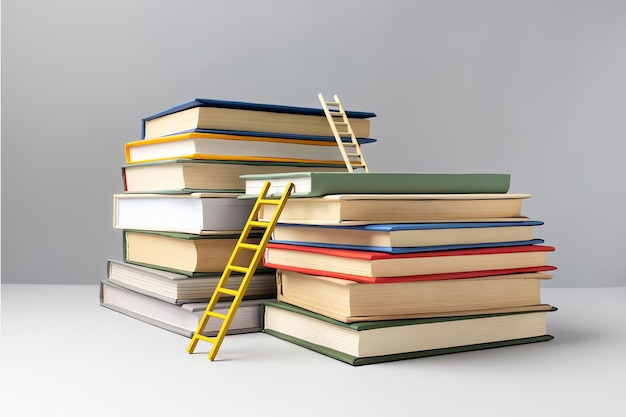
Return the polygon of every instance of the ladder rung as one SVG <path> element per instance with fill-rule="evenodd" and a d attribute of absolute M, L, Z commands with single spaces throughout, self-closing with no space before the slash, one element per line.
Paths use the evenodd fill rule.
<path fill-rule="evenodd" d="M 226 268 L 236 272 L 247 273 L 249 272 L 250 268 L 246 267 L 243 267 L 234 265 L 231 265 Z"/>
<path fill-rule="evenodd" d="M 345 131 L 339 132 L 340 131 L 336 132 L 341 136 L 347 137 L 351 136 L 351 132 L 347 132 Z"/>
<path fill-rule="evenodd" d="M 241 243 L 240 242 L 239 247 L 244 248 L 250 250 L 254 250 L 256 251 L 260 246 L 257 244 L 245 243 Z"/>
<path fill-rule="evenodd" d="M 224 314 L 218 313 L 214 311 L 206 311 L 205 314 L 214 317 L 219 318 L 223 320 L 225 320 L 227 316 Z"/>
<path fill-rule="evenodd" d="M 233 296 L 237 296 L 239 293 L 239 291 L 223 287 L 216 287 L 215 290 L 216 291 L 229 295 Z"/>
<path fill-rule="evenodd" d="M 213 344 L 217 341 L 216 340 L 215 338 L 211 338 L 200 334 L 196 334 L 195 336 L 194 334 L 194 338 L 199 339 Z"/>
<path fill-rule="evenodd" d="M 334 121 L 334 124 L 337 125 L 349 125 L 347 124 L 349 123 L 345 122 Z"/>
<path fill-rule="evenodd" d="M 267 228 L 269 224 L 268 222 L 260 221 L 251 221 L 250 220 L 249 225 L 261 228 Z"/>
<path fill-rule="evenodd" d="M 279 205 L 280 204 L 280 200 L 278 199 L 260 199 L 257 201 L 261 204 L 275 205 Z"/>
<path fill-rule="evenodd" d="M 340 103 L 338 102 L 334 102 L 326 101 L 326 105 L 335 106 L 339 106 Z"/>
<path fill-rule="evenodd" d="M 213 345 L 209 353 L 209 359 L 213 361 L 229 328 L 231 322 L 244 296 L 249 283 L 258 267 L 262 253 L 267 243 L 268 235 L 272 233 L 278 220 L 276 215 L 272 217 L 271 221 L 265 221 L 251 220 L 259 214 L 257 210 L 260 204 L 269 204 L 277 206 L 277 214 L 284 207 L 289 196 L 294 189 L 294 184 L 290 181 L 279 199 L 273 200 L 265 200 L 266 195 L 271 185 L 270 181 L 266 181 L 261 194 L 257 198 L 255 206 L 233 251 L 218 285 L 214 290 L 213 294 L 195 333 L 187 349 L 188 353 L 193 353 L 200 339 Z M 205 327 L 210 317 L 216 317 L 223 320 L 216 337 L 212 338 L 203 335 Z M 212 311 L 222 294 L 233 296 L 232 304 L 225 314 Z M 224 287 L 231 272 L 245 273 L 238 290 Z M 237 257 L 241 254 L 241 249 L 255 250 L 252 260 L 247 267 L 236 265 Z M 247 243 L 257 241 L 248 239 L 248 233 L 252 227 L 265 228 L 265 233 L 258 243 Z"/>
<path fill-rule="evenodd" d="M 344 142 L 343 145 L 345 147 L 356 147 L 357 145 L 357 144 L 349 142 Z"/>

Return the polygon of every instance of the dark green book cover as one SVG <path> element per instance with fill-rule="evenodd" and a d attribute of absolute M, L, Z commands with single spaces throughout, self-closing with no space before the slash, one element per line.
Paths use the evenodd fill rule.
<path fill-rule="evenodd" d="M 385 172 L 319 172 L 311 171 L 286 173 L 241 175 L 240 178 L 246 181 L 246 190 L 243 198 L 255 195 L 256 189 L 261 187 L 264 181 L 270 181 L 273 187 L 268 191 L 271 195 L 280 194 L 289 181 L 295 184 L 295 189 L 291 197 L 312 197 L 335 194 L 454 194 L 507 193 L 510 186 L 510 174 L 488 173 L 407 173 Z"/>
<path fill-rule="evenodd" d="M 250 167 L 262 167 L 265 171 L 269 167 L 280 167 L 281 169 L 285 167 L 292 167 L 288 169 L 324 169 L 324 168 L 336 170 L 345 169 L 334 164 L 320 164 L 296 162 L 281 162 L 269 161 L 265 162 L 253 161 L 206 160 L 202 159 L 178 158 L 165 160 L 121 165 L 122 183 L 125 193 L 131 193 L 140 194 L 145 192 L 144 190 L 136 191 L 127 191 L 126 169 L 139 167 L 184 164 L 211 165 L 242 165 Z M 243 193 L 245 188 L 180 188 L 176 189 L 149 190 L 150 193 L 167 194 L 187 194 L 197 192 L 224 193 Z"/>
<path fill-rule="evenodd" d="M 532 337 L 443 348 L 368 357 L 358 357 L 323 346 L 289 335 L 270 329 L 266 329 L 264 321 L 263 326 L 263 332 L 273 336 L 306 348 L 349 364 L 355 366 L 431 356 L 501 347 L 548 341 L 553 339 L 553 335 L 544 335 Z M 287 303 L 276 301 L 268 301 L 262 304 L 264 309 L 268 306 L 278 308 L 313 318 L 337 326 L 351 329 L 357 331 L 363 331 L 394 326 L 400 326 L 433 323 L 460 320 L 468 320 L 491 317 L 533 313 L 533 311 L 515 312 L 444 317 L 374 321 L 350 323 L 344 323 L 316 313 L 309 311 Z M 554 306 L 550 311 L 557 311 Z M 537 312 L 545 312 L 545 310 L 537 310 Z"/>
<path fill-rule="evenodd" d="M 211 239 L 239 239 L 240 235 L 232 234 L 220 234 L 202 235 L 174 232 L 153 231 L 143 230 L 135 230 L 125 229 L 122 234 L 123 242 L 122 248 L 123 252 L 123 260 L 130 264 L 142 266 L 179 274 L 191 277 L 204 277 L 221 276 L 224 271 L 208 272 L 192 272 L 146 263 L 133 261 L 128 259 L 127 250 L 127 245 L 126 236 L 127 232 L 162 235 L 174 238 L 188 240 Z M 266 268 L 261 265 L 257 269 L 258 273 L 271 272 L 275 270 Z M 263 233 L 250 232 L 249 237 L 262 237 Z M 236 275 L 239 273 L 232 273 Z"/>

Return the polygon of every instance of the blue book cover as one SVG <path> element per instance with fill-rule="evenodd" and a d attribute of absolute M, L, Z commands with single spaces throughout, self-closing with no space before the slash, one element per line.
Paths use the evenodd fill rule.
<path fill-rule="evenodd" d="M 524 220 L 526 221 L 498 222 L 460 222 L 438 223 L 411 223 L 389 224 L 373 224 L 349 226 L 294 224 L 279 223 L 280 227 L 292 228 L 296 227 L 303 228 L 332 229 L 336 231 L 343 230 L 348 231 L 352 230 L 373 231 L 387 233 L 398 231 L 451 229 L 466 229 L 533 226 L 543 225 L 544 221 L 534 220 Z M 479 243 L 470 243 L 422 246 L 407 246 L 399 247 L 328 243 L 311 241 L 282 240 L 273 238 L 269 242 L 314 247 L 379 252 L 394 254 L 425 252 L 447 250 L 498 247 L 543 244 L 545 240 L 536 238 L 525 240 Z"/>
<path fill-rule="evenodd" d="M 401 247 L 367 246 L 333 244 L 314 242 L 285 241 L 279 240 L 270 240 L 271 243 L 278 243 L 303 246 L 338 249 L 355 250 L 373 252 L 382 252 L 392 254 L 400 254 L 438 251 L 464 249 L 514 246 L 544 244 L 544 239 L 530 239 L 532 240 L 505 242 L 497 242 L 470 244 L 439 245 L 435 246 Z"/>
<path fill-rule="evenodd" d="M 271 104 L 255 103 L 238 101 L 214 99 L 195 98 L 146 117 L 142 118 L 142 124 L 141 139 L 145 137 L 145 122 L 151 120 L 167 115 L 197 107 L 211 107 L 270 112 L 306 115 L 325 116 L 323 108 L 317 108 L 294 106 Z M 372 112 L 346 110 L 345 113 L 349 118 L 360 119 L 364 119 L 376 117 L 376 114 Z"/>
<path fill-rule="evenodd" d="M 335 142 L 334 136 L 311 135 L 297 134 L 293 134 L 273 132 L 244 131 L 234 130 L 205 129 L 192 129 L 171 134 L 166 136 L 173 136 L 186 133 L 204 133 L 230 135 L 273 138 L 277 139 L 298 140 L 305 140 L 320 141 Z M 367 137 L 369 138 L 357 138 L 357 141 L 362 145 L 376 142 L 378 139 Z M 342 141 L 346 143 L 350 143 L 350 137 L 343 137 Z M 142 138 L 144 137 L 144 133 L 142 130 Z"/>

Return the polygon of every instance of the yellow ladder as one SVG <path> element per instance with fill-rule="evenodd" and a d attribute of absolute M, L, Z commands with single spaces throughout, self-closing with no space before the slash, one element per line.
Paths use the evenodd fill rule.
<path fill-rule="evenodd" d="M 366 163 L 358 142 L 352 129 L 347 115 L 339 99 L 338 95 L 334 94 L 334 101 L 326 101 L 320 92 L 318 97 L 322 106 L 347 168 L 349 172 L 353 172 L 355 168 L 363 168 L 365 172 L 370 172 Z M 349 142 L 345 142 L 341 139 L 345 137 L 351 138 Z M 346 147 L 352 148 L 351 152 L 346 151 Z M 358 158 L 358 161 L 354 161 L 354 158 Z"/>
<path fill-rule="evenodd" d="M 263 253 L 284 206 L 294 187 L 290 181 L 279 199 L 266 199 L 271 183 L 267 180 L 257 199 L 246 224 L 217 285 L 206 309 L 188 347 L 187 352 L 193 353 L 199 341 L 202 340 L 213 344 L 208 356 L 213 362 L 217 353 L 248 287 L 249 283 L 262 259 Z M 216 337 L 212 338 L 202 335 L 208 321 L 211 317 L 224 320 Z M 226 314 L 216 313 L 214 309 L 221 295 L 233 296 L 232 303 Z M 264 205 L 276 205 L 276 209 L 269 221 L 257 221 L 260 208 Z M 228 280 L 232 272 L 246 273 L 238 289 L 232 289 L 227 287 Z M 248 266 L 237 265 L 237 259 L 242 250 L 255 251 Z M 265 229 L 259 244 L 245 243 L 249 235 L 255 229 Z"/>

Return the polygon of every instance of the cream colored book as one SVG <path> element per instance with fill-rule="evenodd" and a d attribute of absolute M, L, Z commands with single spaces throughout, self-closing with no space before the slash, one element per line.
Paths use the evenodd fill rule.
<path fill-rule="evenodd" d="M 530 245 L 486 247 L 467 249 L 415 252 L 396 254 L 368 251 L 340 249 L 273 243 L 267 245 L 263 263 L 266 267 L 365 282 L 384 282 L 435 279 L 466 278 L 520 272 L 540 272 L 556 268 L 547 265 L 547 254 L 555 250 L 553 246 L 541 245 Z"/>
<path fill-rule="evenodd" d="M 346 170 L 344 165 L 299 164 L 291 163 L 249 162 L 195 159 L 173 159 L 169 160 L 123 165 L 122 172 L 124 191 L 136 193 L 178 193 L 201 192 L 224 192 L 243 193 L 245 189 L 245 181 L 239 177 L 245 174 L 251 174 L 302 171 L 314 169 L 323 172 L 341 172 Z"/>
<path fill-rule="evenodd" d="M 442 223 L 415 223 L 371 224 L 351 226 L 337 225 L 310 225 L 283 223 L 277 224 L 274 229 L 272 238 L 274 242 L 298 244 L 316 246 L 328 246 L 387 252 L 404 251 L 409 251 L 413 248 L 433 246 L 441 249 L 448 248 L 453 249 L 463 245 L 494 244 L 500 245 L 504 242 L 512 242 L 529 241 L 534 239 L 534 228 L 543 225 L 543 221 L 516 221 L 512 222 L 464 222 Z"/>
<path fill-rule="evenodd" d="M 336 142 L 314 140 L 282 139 L 277 138 L 214 133 L 188 132 L 165 137 L 129 142 L 125 144 L 126 162 L 130 164 L 175 159 L 179 158 L 213 160 L 236 161 L 248 162 L 253 161 L 300 163 L 332 164 L 346 166 Z M 351 159 L 356 162 L 357 157 Z"/>
<path fill-rule="evenodd" d="M 332 132 L 322 108 L 313 108 L 274 104 L 252 103 L 224 100 L 196 98 L 142 119 L 143 127 L 142 139 L 147 139 L 165 136 L 184 131 L 199 129 L 259 132 L 268 132 L 289 135 L 300 135 L 327 136 L 332 137 Z M 350 121 L 352 129 L 356 136 L 360 138 L 367 138 L 370 134 L 370 118 L 376 117 L 376 113 L 346 110 L 346 113 Z"/>
<path fill-rule="evenodd" d="M 343 323 L 287 303 L 267 301 L 263 304 L 265 308 L 263 327 L 263 331 L 268 334 L 354 366 L 429 356 L 531 343 L 552 340 L 553 336 L 546 334 L 547 311 L 530 311 L 400 320 L 382 320 L 353 323 Z"/>
<path fill-rule="evenodd" d="M 523 200 L 531 198 L 531 194 L 342 194 L 319 197 L 289 199 L 284 207 L 279 219 L 279 223 L 322 224 L 355 224 L 391 222 L 417 222 L 480 221 L 494 221 L 528 219 L 521 214 Z M 264 221 L 269 221 L 276 207 L 272 205 L 263 205 L 259 213 L 259 218 Z"/>
<path fill-rule="evenodd" d="M 187 275 L 206 274 L 221 274 L 226 267 L 240 236 L 239 234 L 195 234 L 149 231 L 123 230 L 124 261 L 177 272 Z M 238 259 L 239 265 L 249 265 L 255 252 L 249 250 L 240 252 Z M 261 233 L 251 233 L 245 243 L 258 244 L 261 238 Z"/>
<path fill-rule="evenodd" d="M 550 306 L 541 304 L 541 282 L 552 278 L 552 274 L 542 273 L 523 273 L 464 279 L 436 280 L 370 284 L 279 269 L 277 273 L 277 291 L 279 301 L 283 301 L 343 322 L 351 322 L 475 314 L 544 309 L 548 310 Z"/>

